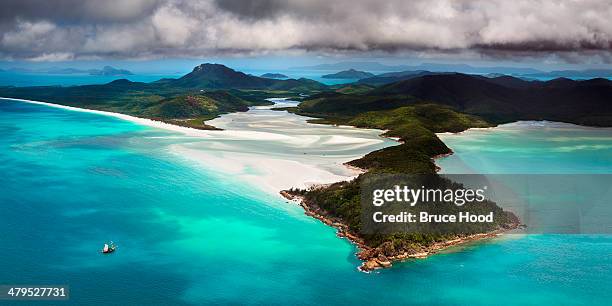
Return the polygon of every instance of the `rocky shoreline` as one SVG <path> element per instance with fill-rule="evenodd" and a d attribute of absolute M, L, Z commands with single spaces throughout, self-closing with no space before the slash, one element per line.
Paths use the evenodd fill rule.
<path fill-rule="evenodd" d="M 458 236 L 454 239 L 434 243 L 428 246 L 421 246 L 409 252 L 405 251 L 401 252 L 394 252 L 390 254 L 384 249 L 384 245 L 374 248 L 367 245 L 359 235 L 351 231 L 347 225 L 343 223 L 340 219 L 332 216 L 316 204 L 305 200 L 301 195 L 293 193 L 288 190 L 284 190 L 279 193 L 285 198 L 300 205 L 304 210 L 306 215 L 319 220 L 327 225 L 337 229 L 337 236 L 341 238 L 345 238 L 358 247 L 359 251 L 356 255 L 362 262 L 359 271 L 368 272 L 378 269 L 391 267 L 394 262 L 402 261 L 407 259 L 424 258 L 439 252 L 450 247 L 474 241 L 497 237 L 503 233 L 519 228 L 521 225 L 517 217 L 517 222 L 511 224 L 507 227 L 490 232 L 463 236 Z"/>
<path fill-rule="evenodd" d="M 451 148 L 450 150 L 449 148 L 450 152 L 436 155 L 431 158 L 434 163 L 435 167 L 435 169 L 436 173 L 441 171 L 441 167 L 436 163 L 435 164 L 435 160 L 443 158 L 450 156 L 454 154 L 454 150 L 453 152 Z"/>

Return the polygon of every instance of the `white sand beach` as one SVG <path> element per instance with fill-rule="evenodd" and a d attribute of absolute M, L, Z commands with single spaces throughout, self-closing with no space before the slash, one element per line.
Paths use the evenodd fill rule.
<path fill-rule="evenodd" d="M 277 105 L 253 107 L 247 112 L 227 114 L 206 123 L 224 129 L 223 131 L 211 131 L 208 138 L 194 138 L 191 142 L 172 145 L 172 152 L 194 160 L 204 166 L 236 176 L 253 183 L 266 190 L 276 194 L 281 190 L 293 187 L 304 188 L 314 184 L 325 184 L 350 179 L 360 173 L 342 164 L 360 157 L 368 153 L 398 143 L 379 136 L 384 131 L 369 129 L 358 129 L 353 127 L 312 124 L 306 122 L 309 118 L 292 114 L 285 111 L 272 111 L 272 107 L 294 106 L 298 103 L 279 99 L 272 99 Z"/>
<path fill-rule="evenodd" d="M 181 142 L 169 145 L 170 152 L 210 170 L 242 179 L 268 192 L 276 194 L 281 190 L 293 187 L 304 188 L 314 184 L 325 184 L 350 179 L 358 175 L 359 171 L 348 167 L 342 164 L 378 149 L 397 144 L 397 142 L 378 136 L 384 131 L 371 129 L 358 129 L 353 127 L 312 124 L 306 122 L 309 118 L 292 114 L 285 111 L 272 111 L 272 107 L 294 106 L 298 103 L 281 99 L 272 99 L 277 105 L 254 107 L 245 112 L 227 114 L 206 123 L 224 129 L 220 131 L 201 130 L 178 126 L 148 119 L 110 112 L 86 109 L 30 100 L 1 98 L 5 99 L 109 116 L 151 127 L 180 133 Z"/>

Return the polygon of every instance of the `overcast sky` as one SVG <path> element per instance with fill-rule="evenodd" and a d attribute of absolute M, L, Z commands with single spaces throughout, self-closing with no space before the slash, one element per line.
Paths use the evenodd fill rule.
<path fill-rule="evenodd" d="M 340 0 L 263 0 L 255 1 L 235 0 L 213 1 L 163 0 L 1 0 L 0 5 L 0 60 L 57 61 L 99 59 L 141 59 L 274 54 L 353 55 L 358 56 L 376 54 L 390 57 L 408 55 L 447 58 L 490 58 L 495 59 L 550 58 L 571 63 L 612 63 L 612 3 L 608 0 L 560 1 L 512 0 L 455 1 L 451 0 L 427 1 L 388 0 L 380 1 Z"/>

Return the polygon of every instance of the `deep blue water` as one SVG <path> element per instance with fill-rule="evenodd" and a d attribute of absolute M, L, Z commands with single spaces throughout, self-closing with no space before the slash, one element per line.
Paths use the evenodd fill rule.
<path fill-rule="evenodd" d="M 480 305 L 519 304 L 608 304 L 612 296 L 608 288 L 612 282 L 612 236 L 543 235 L 511 236 L 470 245 L 425 259 L 396 264 L 390 269 L 369 274 L 358 272 L 354 247 L 335 236 L 334 230 L 304 215 L 300 208 L 232 177 L 210 173 L 168 152 L 168 145 L 176 140 L 172 133 L 145 127 L 110 117 L 3 100 L 0 108 L 0 284 L 68 284 L 71 289 L 71 299 L 65 304 L 153 304 L 157 305 L 218 303 L 263 304 L 467 304 Z M 98 253 L 102 242 L 113 239 L 119 246 L 118 251 L 108 257 Z"/>

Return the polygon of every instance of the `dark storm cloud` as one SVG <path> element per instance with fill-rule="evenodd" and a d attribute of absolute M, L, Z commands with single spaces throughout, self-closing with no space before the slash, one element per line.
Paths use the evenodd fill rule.
<path fill-rule="evenodd" d="M 273 17 L 280 13 L 286 13 L 289 8 L 286 1 L 274 0 L 257 0 L 253 1 L 233 0 L 218 0 L 214 3 L 221 9 L 230 12 L 238 16 L 249 19 L 259 19 Z"/>
<path fill-rule="evenodd" d="M 532 56 L 558 54 L 560 58 L 583 54 L 608 58 L 612 49 L 612 5 L 606 0 L 564 1 L 520 0 L 515 1 L 493 0 L 459 1 L 455 0 L 412 1 L 394 0 L 381 1 L 335 0 L 255 0 L 251 1 L 229 0 L 205 1 L 171 0 L 44 1 L 32 0 L 5 0 L 0 2 L 0 56 L 4 58 L 23 58 L 35 60 L 57 60 L 77 58 L 195 56 L 223 53 L 259 53 L 297 50 L 335 53 L 350 52 L 402 52 L 467 53 L 488 56 Z"/>
<path fill-rule="evenodd" d="M 90 22 L 116 22 L 127 21 L 137 18 L 143 18 L 151 14 L 155 8 L 159 3 L 159 1 L 142 1 L 136 0 L 120 1 L 112 0 L 108 1 L 84 0 L 65 0 L 61 1 L 41 0 L 2 0 L 0 3 L 0 19 L 4 22 L 10 22 L 16 19 L 45 19 L 55 21 L 59 23 Z"/>

